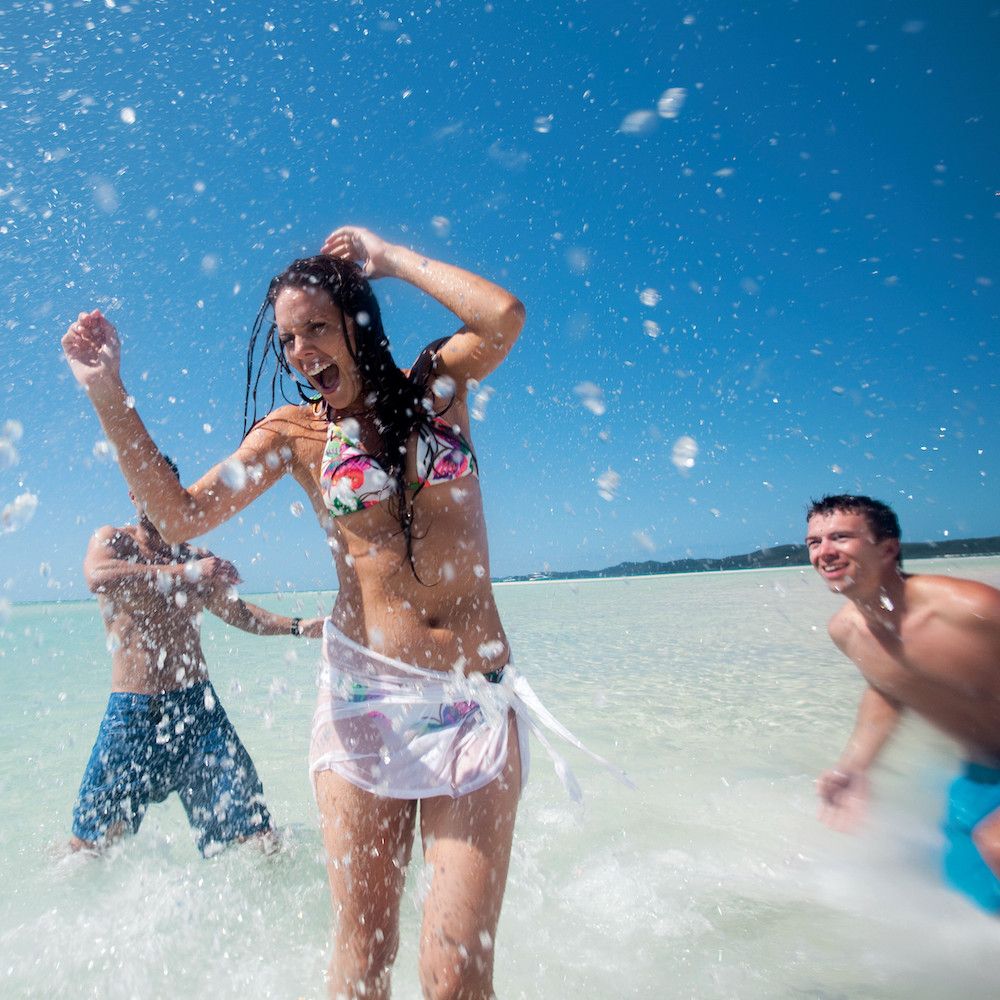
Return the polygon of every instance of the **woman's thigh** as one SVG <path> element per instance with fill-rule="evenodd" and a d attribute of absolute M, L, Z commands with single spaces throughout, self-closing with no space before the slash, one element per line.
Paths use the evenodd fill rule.
<path fill-rule="evenodd" d="M 341 934 L 353 935 L 367 928 L 370 933 L 379 932 L 387 938 L 395 937 L 400 901 L 414 836 L 416 801 L 384 798 L 358 788 L 328 769 L 316 773 L 316 795 L 319 808 L 333 907 L 339 919 Z"/>
<path fill-rule="evenodd" d="M 421 801 L 421 826 L 426 866 L 431 870 L 430 889 L 425 903 L 421 943 L 421 978 L 458 975 L 467 980 L 492 980 L 493 944 L 507 877 L 520 786 L 520 762 L 516 726 L 512 714 L 508 734 L 508 757 L 503 773 L 486 787 L 458 798 L 438 797 Z"/>

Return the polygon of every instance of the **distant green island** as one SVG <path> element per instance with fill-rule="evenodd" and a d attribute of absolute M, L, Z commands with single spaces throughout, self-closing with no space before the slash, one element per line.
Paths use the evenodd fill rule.
<path fill-rule="evenodd" d="M 809 562 L 806 546 L 800 543 L 781 545 L 744 554 L 717 558 L 687 558 L 666 562 L 650 560 L 639 562 L 626 562 L 599 570 L 555 571 L 497 578 L 497 582 L 522 582 L 538 580 L 565 580 L 689 573 L 745 569 L 808 566 Z M 935 542 L 909 542 L 902 545 L 903 560 L 925 559 L 952 556 L 977 556 L 1000 555 L 1000 536 L 970 539 L 947 539 Z"/>

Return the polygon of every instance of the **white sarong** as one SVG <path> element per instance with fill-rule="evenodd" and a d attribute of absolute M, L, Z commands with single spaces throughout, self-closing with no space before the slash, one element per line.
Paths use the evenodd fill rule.
<path fill-rule="evenodd" d="M 319 699 L 313 720 L 309 772 L 315 785 L 316 772 L 329 768 L 356 786 L 387 798 L 417 799 L 443 795 L 457 797 L 483 787 L 500 775 L 507 760 L 508 717 L 513 710 L 520 750 L 522 791 L 527 781 L 529 761 L 528 734 L 532 731 L 549 753 L 570 797 L 578 802 L 583 796 L 572 772 L 532 716 L 563 739 L 589 754 L 628 786 L 635 787 L 618 769 L 586 748 L 545 709 L 524 677 L 508 662 L 498 683 L 489 683 L 483 675 L 428 670 L 388 657 L 355 643 L 327 620 L 324 627 Z"/>

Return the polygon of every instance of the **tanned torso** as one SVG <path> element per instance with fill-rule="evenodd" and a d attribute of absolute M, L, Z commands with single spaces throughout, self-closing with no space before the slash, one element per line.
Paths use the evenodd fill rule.
<path fill-rule="evenodd" d="M 319 476 L 329 424 L 305 405 L 280 407 L 257 424 L 247 441 L 257 454 L 275 455 L 306 491 L 320 523 L 327 532 L 340 586 L 332 614 L 333 624 L 354 641 L 387 655 L 430 670 L 491 671 L 506 663 L 510 653 L 493 598 L 481 490 L 476 476 L 423 488 L 416 499 L 412 532 L 416 577 L 407 558 L 405 540 L 391 502 L 383 502 L 355 513 L 331 519 L 321 493 Z M 459 426 L 466 440 L 471 440 L 467 407 L 457 398 L 447 412 L 447 420 Z M 407 481 L 416 480 L 416 469 L 407 468 Z"/>
<path fill-rule="evenodd" d="M 105 572 L 106 580 L 95 579 L 90 586 L 96 590 L 112 656 L 112 691 L 155 695 L 207 680 L 207 670 L 200 642 L 201 618 L 209 592 L 220 585 L 217 581 L 196 580 L 195 562 L 189 563 L 192 569 L 187 575 L 182 571 L 186 561 L 198 555 L 198 551 L 182 545 L 175 556 L 165 543 L 151 545 L 141 527 L 107 528 L 96 544 L 104 547 L 106 556 L 134 572 L 114 578 L 115 565 L 100 561 L 94 573 Z M 166 571 L 156 571 L 156 566 L 164 566 Z"/>
<path fill-rule="evenodd" d="M 1000 630 L 995 626 L 998 591 L 977 582 L 939 576 L 922 575 L 904 577 L 901 602 L 874 622 L 849 601 L 830 621 L 829 632 L 837 646 L 852 659 L 872 687 L 889 699 L 920 714 L 960 743 L 971 760 L 1000 766 Z"/>

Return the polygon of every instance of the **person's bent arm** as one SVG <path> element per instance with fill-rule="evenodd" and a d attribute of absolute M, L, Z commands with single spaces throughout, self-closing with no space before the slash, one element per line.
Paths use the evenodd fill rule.
<path fill-rule="evenodd" d="M 231 586 L 219 585 L 213 589 L 206 602 L 206 608 L 226 623 L 249 633 L 263 636 L 286 635 L 292 634 L 313 638 L 321 638 L 324 618 L 300 619 L 276 614 L 242 599 Z"/>
<path fill-rule="evenodd" d="M 487 279 L 468 271 L 427 257 L 402 246 L 387 243 L 369 231 L 358 227 L 345 226 L 335 230 L 327 239 L 322 248 L 323 254 L 360 262 L 368 278 L 392 277 L 405 281 L 434 298 L 457 316 L 463 325 L 448 341 L 438 355 L 439 372 L 453 377 L 462 395 L 469 379 L 482 380 L 499 365 L 511 350 L 523 327 L 525 318 L 524 306 L 515 296 Z"/>
<path fill-rule="evenodd" d="M 120 377 L 120 345 L 115 327 L 97 310 L 81 314 L 62 339 L 62 347 L 75 378 L 87 392 L 107 438 L 115 450 L 119 465 L 132 492 L 144 502 L 147 514 L 168 543 L 178 543 L 212 530 L 248 505 L 287 471 L 287 461 L 269 461 L 270 455 L 283 452 L 275 432 L 269 433 L 263 422 L 248 435 L 235 455 L 215 467 L 188 490 L 183 488 L 158 449 L 136 411 Z"/>
<path fill-rule="evenodd" d="M 893 733 L 900 719 L 902 710 L 900 704 L 869 685 L 860 701 L 854 729 L 837 763 L 818 777 L 816 784 L 821 801 L 817 816 L 832 829 L 844 831 L 854 828 L 863 818 L 869 798 L 868 771 Z"/>
<path fill-rule="evenodd" d="M 155 564 L 140 561 L 134 556 L 119 551 L 116 546 L 123 540 L 117 528 L 109 525 L 97 531 L 91 539 L 83 565 L 84 579 L 91 593 L 105 592 L 134 580 L 149 582 L 163 578 L 182 578 L 192 582 L 211 579 L 234 585 L 242 582 L 234 565 L 227 560 L 221 559 L 206 552 L 186 561 Z"/>

